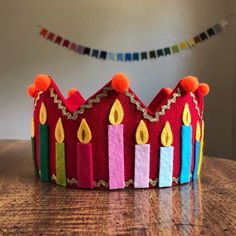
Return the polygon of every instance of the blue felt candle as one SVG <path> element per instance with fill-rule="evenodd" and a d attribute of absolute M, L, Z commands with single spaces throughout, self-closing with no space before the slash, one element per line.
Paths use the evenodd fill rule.
<path fill-rule="evenodd" d="M 180 182 L 181 184 L 190 182 L 190 170 L 191 166 L 192 148 L 192 126 L 190 125 L 191 121 L 191 117 L 188 105 L 186 102 L 183 113 L 183 117 L 182 117 L 184 125 L 182 125 L 181 144 L 181 165 Z"/>
<path fill-rule="evenodd" d="M 164 147 L 160 147 L 160 155 L 159 174 L 159 187 L 167 187 L 172 186 L 173 165 L 173 153 L 174 149 L 171 145 L 173 141 L 173 138 L 171 128 L 169 122 L 167 121 L 162 131 L 161 136 L 161 142 Z"/>
<path fill-rule="evenodd" d="M 193 179 L 194 180 L 198 179 L 197 178 L 198 172 L 199 159 L 200 151 L 200 126 L 199 122 L 197 122 L 196 127 L 196 138 L 195 145 L 194 166 Z"/>

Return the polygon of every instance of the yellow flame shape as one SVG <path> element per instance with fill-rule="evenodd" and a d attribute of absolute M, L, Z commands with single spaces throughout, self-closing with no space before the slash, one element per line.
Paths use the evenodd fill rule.
<path fill-rule="evenodd" d="M 64 131 L 62 122 L 61 118 L 59 118 L 56 125 L 55 130 L 55 138 L 58 143 L 63 143 L 64 139 Z"/>
<path fill-rule="evenodd" d="M 117 99 L 116 99 L 112 106 L 111 111 L 110 109 L 109 119 L 110 123 L 114 125 L 117 125 L 121 123 L 123 119 L 124 114 L 123 113 L 123 109 L 121 104 L 119 100 Z"/>
<path fill-rule="evenodd" d="M 146 144 L 148 141 L 149 135 L 148 130 L 146 126 L 146 125 L 143 120 L 141 120 L 137 128 L 136 133 L 136 140 L 137 144 Z"/>
<path fill-rule="evenodd" d="M 92 135 L 90 129 L 85 119 L 82 119 L 81 123 L 80 124 L 79 128 L 77 132 L 77 137 L 80 142 L 85 144 L 89 143 L 90 139 L 91 141 Z"/>
<path fill-rule="evenodd" d="M 200 126 L 199 121 L 197 121 L 196 128 L 196 140 L 199 141 L 200 139 Z"/>
<path fill-rule="evenodd" d="M 168 121 L 167 120 L 161 134 L 161 142 L 163 146 L 168 147 L 166 146 L 171 146 L 172 142 L 173 142 L 173 138 L 172 131 L 170 125 Z"/>
<path fill-rule="evenodd" d="M 47 119 L 47 113 L 46 108 L 44 103 L 42 102 L 40 109 L 39 119 L 41 124 L 45 124 Z"/>
<path fill-rule="evenodd" d="M 191 116 L 188 104 L 186 103 L 184 107 L 184 108 L 182 116 L 182 120 L 184 125 L 190 125 L 191 121 Z"/>
<path fill-rule="evenodd" d="M 34 138 L 35 134 L 34 120 L 34 118 L 32 118 L 31 127 L 31 137 Z"/>

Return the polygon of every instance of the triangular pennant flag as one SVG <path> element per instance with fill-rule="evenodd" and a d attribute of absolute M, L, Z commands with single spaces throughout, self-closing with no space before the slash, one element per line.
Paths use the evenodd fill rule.
<path fill-rule="evenodd" d="M 195 42 L 193 38 L 191 38 L 187 40 L 188 46 L 191 47 L 195 46 Z"/>
<path fill-rule="evenodd" d="M 188 46 L 186 42 L 184 42 L 186 41 L 182 42 L 179 44 L 179 48 L 182 50 L 186 49 Z"/>
<path fill-rule="evenodd" d="M 172 49 L 172 53 L 174 54 L 179 52 L 179 50 L 178 45 L 174 45 L 170 48 Z"/>

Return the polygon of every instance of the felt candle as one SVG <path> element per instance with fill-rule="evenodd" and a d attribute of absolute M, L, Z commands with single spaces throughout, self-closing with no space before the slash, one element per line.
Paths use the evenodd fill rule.
<path fill-rule="evenodd" d="M 31 137 L 32 153 L 32 158 L 34 166 L 34 169 L 35 175 L 38 175 L 38 171 L 36 158 L 35 145 L 35 131 L 34 122 L 34 118 L 32 118 L 31 131 Z"/>
<path fill-rule="evenodd" d="M 173 137 L 171 128 L 169 123 L 168 121 L 166 122 L 161 134 L 161 142 L 163 146 L 161 147 L 160 148 L 160 155 L 159 174 L 159 187 L 167 187 L 172 186 L 173 165 L 173 153 L 174 149 L 171 145 L 173 141 Z"/>
<path fill-rule="evenodd" d="M 149 181 L 150 151 L 150 144 L 147 144 L 149 136 L 148 131 L 146 125 L 143 120 L 141 120 L 137 128 L 136 133 L 136 137 L 135 154 L 135 166 L 134 187 L 137 188 L 148 188 L 149 186 Z"/>
<path fill-rule="evenodd" d="M 110 111 L 109 118 L 111 125 L 108 125 L 108 146 L 109 168 L 109 188 L 112 189 L 119 189 L 124 188 L 124 151 L 123 130 L 123 124 L 121 124 L 124 115 L 123 113 L 123 109 L 118 99 L 116 99 Z"/>
<path fill-rule="evenodd" d="M 43 102 L 42 103 L 40 109 L 39 119 L 40 123 L 39 128 L 39 133 L 40 139 L 39 137 L 40 155 L 40 176 L 42 181 L 49 182 L 50 180 L 49 160 L 49 138 L 48 125 L 46 124 L 47 118 L 47 113 L 46 108 Z"/>
<path fill-rule="evenodd" d="M 77 133 L 77 137 L 79 142 L 77 144 L 77 170 L 78 186 L 79 188 L 92 189 L 93 187 L 93 170 L 92 149 L 92 145 L 90 142 L 92 135 L 89 127 L 85 119 L 82 119 L 82 120 L 78 129 Z"/>
<path fill-rule="evenodd" d="M 56 125 L 55 130 L 55 137 L 56 141 L 55 145 L 56 153 L 56 176 L 57 184 L 62 186 L 66 186 L 67 182 L 66 178 L 66 174 L 65 157 L 65 150 L 64 135 L 64 131 L 62 122 L 61 118 L 59 118 Z"/>
<path fill-rule="evenodd" d="M 184 107 L 183 113 L 182 116 L 183 126 L 182 124 L 181 143 L 181 165 L 180 182 L 181 184 L 186 183 L 190 181 L 190 170 L 191 166 L 192 148 L 192 126 L 190 125 L 191 123 L 191 116 L 188 104 L 186 103 Z"/>
<path fill-rule="evenodd" d="M 199 160 L 198 169 L 198 173 L 196 174 L 200 175 L 201 169 L 203 158 L 203 154 L 204 140 L 204 121 L 202 121 L 202 130 L 201 135 L 200 150 Z"/>
<path fill-rule="evenodd" d="M 200 126 L 199 121 L 197 121 L 196 128 L 195 142 L 194 163 L 194 170 L 192 179 L 195 180 L 197 179 L 198 168 L 200 149 Z"/>

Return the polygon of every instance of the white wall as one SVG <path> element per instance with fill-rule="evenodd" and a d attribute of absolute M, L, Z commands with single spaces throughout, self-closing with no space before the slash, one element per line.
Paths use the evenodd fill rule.
<path fill-rule="evenodd" d="M 25 88 L 32 82 L 35 75 L 39 73 L 47 73 L 53 76 L 65 95 L 70 87 L 77 86 L 85 97 L 89 96 L 106 83 L 115 72 L 122 71 L 128 74 L 131 81 L 131 87 L 147 105 L 161 87 L 174 87 L 180 78 L 188 74 L 194 74 L 211 85 L 212 92 L 206 99 L 206 153 L 212 155 L 230 157 L 232 149 L 232 110 L 233 52 L 233 29 L 235 23 L 222 34 L 190 50 L 158 60 L 130 63 L 122 63 L 98 60 L 70 52 L 41 38 L 37 35 L 38 29 L 36 25 L 42 25 L 55 32 L 76 42 L 96 48 L 119 52 L 147 50 L 168 46 L 194 35 L 214 24 L 233 11 L 233 0 L 184 0 L 180 1 L 168 0 L 129 0 L 125 1 L 89 0 L 59 0 L 55 1 L 49 0 L 34 1 L 30 0 L 0 0 L 0 66 L 1 70 L 0 105 L 1 109 L 0 138 L 13 138 L 28 139 L 30 134 L 30 123 L 32 111 L 32 100 L 26 96 Z"/>

